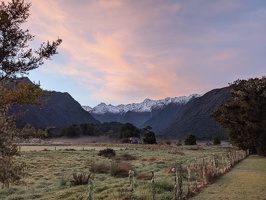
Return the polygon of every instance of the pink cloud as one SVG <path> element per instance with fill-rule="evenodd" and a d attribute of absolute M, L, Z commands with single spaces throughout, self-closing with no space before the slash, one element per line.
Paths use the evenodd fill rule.
<path fill-rule="evenodd" d="M 63 42 L 59 49 L 59 55 L 55 57 L 56 62 L 48 62 L 46 67 L 39 68 L 41 72 L 47 74 L 55 74 L 73 79 L 95 100 L 116 103 L 124 103 L 140 101 L 147 97 L 157 99 L 169 96 L 178 96 L 204 92 L 215 87 L 215 77 L 220 75 L 224 76 L 216 86 L 226 86 L 228 81 L 234 76 L 227 72 L 239 73 L 243 67 L 237 57 L 246 55 L 235 43 L 241 43 L 246 37 L 247 31 L 244 35 L 242 31 L 251 26 L 256 29 L 258 25 L 243 22 L 221 27 L 214 24 L 205 24 L 213 18 L 232 11 L 238 7 L 239 3 L 214 2 L 208 5 L 208 12 L 199 4 L 168 1 L 155 1 L 147 0 L 143 1 L 101 0 L 97 1 L 45 0 L 47 1 L 32 1 L 31 16 L 27 25 L 36 37 L 36 44 L 48 39 L 52 40 L 58 37 L 62 38 Z M 243 24 L 249 27 L 243 28 Z M 254 14 L 252 16 L 261 17 Z"/>

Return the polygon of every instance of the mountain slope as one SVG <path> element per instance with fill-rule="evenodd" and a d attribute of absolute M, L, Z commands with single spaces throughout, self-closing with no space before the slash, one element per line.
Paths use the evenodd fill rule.
<path fill-rule="evenodd" d="M 53 92 L 47 92 L 48 96 L 43 98 L 47 98 L 47 101 L 43 108 L 41 108 L 38 106 L 20 106 L 16 105 L 12 107 L 11 113 L 17 113 L 20 111 L 26 112 L 18 122 L 18 125 L 22 126 L 28 123 L 33 126 L 38 128 L 51 127 L 63 126 L 75 124 L 88 123 L 99 123 L 99 121 L 92 117 L 90 113 L 86 112 L 77 101 L 72 98 L 68 93 L 64 93 L 52 91 Z"/>
<path fill-rule="evenodd" d="M 161 109 L 154 109 L 152 112 L 152 117 L 146 121 L 140 126 L 143 128 L 149 126 L 151 126 L 154 133 L 159 134 L 161 133 L 171 125 L 176 119 L 182 115 L 183 111 L 186 106 L 186 104 L 182 104 L 170 103 L 163 108 Z"/>
<path fill-rule="evenodd" d="M 225 137 L 225 133 L 223 128 L 209 116 L 211 113 L 218 108 L 218 106 L 222 104 L 230 98 L 230 90 L 229 86 L 224 88 L 212 90 L 201 97 L 193 99 L 187 103 L 182 113 L 182 115 L 175 119 L 174 123 L 165 130 L 163 131 L 162 135 L 172 138 L 183 138 L 190 133 L 195 134 L 199 138 L 210 138 L 216 135 L 221 135 L 219 136 Z"/>

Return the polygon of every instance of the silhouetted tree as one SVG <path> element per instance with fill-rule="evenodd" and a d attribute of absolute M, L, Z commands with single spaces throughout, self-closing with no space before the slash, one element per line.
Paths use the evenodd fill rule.
<path fill-rule="evenodd" d="M 32 4 L 26 3 L 22 0 L 13 0 L 7 3 L 3 1 L 0 2 L 0 151 L 0 181 L 3 185 L 3 187 L 8 187 L 12 183 L 16 183 L 20 180 L 23 173 L 23 164 L 14 162 L 14 156 L 18 156 L 20 152 L 14 142 L 16 138 L 39 133 L 31 127 L 26 127 L 21 130 L 17 129 L 14 122 L 15 117 L 10 115 L 9 111 L 13 104 L 17 104 L 21 105 L 26 104 L 41 104 L 40 99 L 44 94 L 44 93 L 37 84 L 27 84 L 22 82 L 14 83 L 14 80 L 19 77 L 26 74 L 30 71 L 37 68 L 42 65 L 45 59 L 50 59 L 56 52 L 57 47 L 61 42 L 61 38 L 51 43 L 49 42 L 41 44 L 40 48 L 35 50 L 30 48 L 28 43 L 34 39 L 34 36 L 29 33 L 29 30 L 23 30 L 21 26 L 25 23 L 29 16 L 29 9 Z"/>
<path fill-rule="evenodd" d="M 225 128 L 228 134 L 230 142 L 242 149 L 251 149 L 255 148 L 259 155 L 266 156 L 266 89 L 266 76 L 261 78 L 254 78 L 246 80 L 237 80 L 232 84 L 230 84 L 231 90 L 231 99 L 224 104 L 219 107 L 212 115 L 215 120 L 221 124 L 221 126 Z"/>
<path fill-rule="evenodd" d="M 120 139 L 124 138 L 135 137 L 140 137 L 140 130 L 132 124 L 131 123 L 127 123 L 123 125 L 120 130 Z"/>
<path fill-rule="evenodd" d="M 220 145 L 221 143 L 220 137 L 219 136 L 215 136 L 213 139 L 213 144 L 216 145 Z"/>
<path fill-rule="evenodd" d="M 155 133 L 151 131 L 152 127 L 150 126 L 145 127 L 147 128 L 143 128 L 144 133 L 145 132 L 143 140 L 144 144 L 154 144 L 158 143 L 156 141 Z"/>
<path fill-rule="evenodd" d="M 75 127 L 76 126 L 70 125 L 72 126 L 68 126 L 66 129 L 65 136 L 72 138 L 79 137 L 80 136 Z"/>
<path fill-rule="evenodd" d="M 197 142 L 196 137 L 194 134 L 189 134 L 186 138 L 184 142 L 186 146 L 187 145 L 197 145 L 197 144 L 196 140 Z"/>

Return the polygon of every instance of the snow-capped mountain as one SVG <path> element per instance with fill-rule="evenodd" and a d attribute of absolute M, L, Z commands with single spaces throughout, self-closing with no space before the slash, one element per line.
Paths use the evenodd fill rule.
<path fill-rule="evenodd" d="M 194 94 L 193 95 L 187 96 L 176 97 L 172 98 L 168 97 L 164 99 L 157 100 L 145 99 L 143 102 L 139 103 L 134 103 L 125 105 L 123 104 L 116 106 L 114 106 L 110 104 L 108 105 L 104 103 L 101 103 L 93 108 L 92 108 L 88 106 L 83 106 L 83 110 L 84 109 L 92 114 L 104 114 L 108 113 L 117 114 L 121 114 L 129 112 L 129 111 L 134 112 L 140 112 L 138 113 L 145 112 L 150 112 L 154 109 L 157 109 L 162 108 L 167 105 L 171 103 L 180 104 L 185 104 L 193 98 L 199 97 L 202 95 Z"/>
<path fill-rule="evenodd" d="M 89 106 L 82 106 L 82 107 L 85 111 L 89 112 L 93 109 Z"/>

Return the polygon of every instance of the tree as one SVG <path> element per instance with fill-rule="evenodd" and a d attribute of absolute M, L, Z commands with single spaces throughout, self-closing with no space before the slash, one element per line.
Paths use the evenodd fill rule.
<path fill-rule="evenodd" d="M 220 137 L 219 136 L 215 136 L 213 139 L 213 144 L 216 145 L 220 145 L 221 143 Z"/>
<path fill-rule="evenodd" d="M 145 133 L 143 140 L 144 144 L 154 144 L 158 143 L 156 141 L 155 133 L 151 131 L 152 127 L 150 126 L 145 127 L 147 128 L 143 128 L 143 130 Z"/>
<path fill-rule="evenodd" d="M 30 14 L 29 13 L 30 3 L 26 3 L 22 0 L 12 0 L 11 2 L 7 3 L 0 1 L 0 182 L 2 183 L 2 187 L 9 187 L 9 184 L 18 182 L 23 177 L 24 163 L 14 163 L 14 157 L 20 154 L 18 147 L 17 147 L 14 142 L 17 138 L 41 133 L 31 127 L 27 126 L 22 129 L 18 129 L 15 124 L 15 120 L 16 116 L 11 116 L 9 112 L 10 108 L 15 104 L 21 105 L 30 104 L 36 104 L 40 105 L 43 103 L 39 100 L 45 93 L 38 84 L 29 84 L 23 83 L 22 79 L 18 79 L 18 78 L 28 74 L 28 72 L 44 64 L 44 60 L 49 59 L 55 54 L 57 54 L 57 48 L 63 40 L 59 39 L 52 42 L 42 43 L 39 49 L 34 50 L 29 47 L 29 42 L 33 41 L 34 36 L 29 33 L 29 30 L 24 30 L 21 28 L 28 18 Z"/>
<path fill-rule="evenodd" d="M 135 137 L 140 137 L 140 130 L 132 124 L 131 123 L 127 123 L 123 125 L 120 130 L 120 139 L 124 138 Z"/>
<path fill-rule="evenodd" d="M 259 155 L 266 156 L 266 76 L 261 78 L 254 78 L 246 80 L 237 80 L 232 84 L 230 84 L 231 90 L 231 98 L 224 104 L 219 107 L 211 116 L 226 129 L 230 141 L 235 145 L 244 150 L 249 149 L 255 149 Z"/>
<path fill-rule="evenodd" d="M 52 55 L 56 54 L 57 46 L 62 42 L 61 38 L 56 40 L 51 43 L 49 42 L 41 44 L 40 49 L 34 50 L 28 47 L 28 42 L 33 41 L 34 36 L 29 33 L 29 30 L 22 30 L 21 25 L 25 23 L 29 16 L 29 9 L 31 5 L 30 3 L 26 3 L 22 0 L 13 0 L 10 3 L 6 4 L 2 1 L 0 7 L 0 60 L 0 80 L 7 78 L 16 78 L 18 74 L 22 75 L 27 73 L 31 70 L 38 68 L 40 65 L 44 64 L 44 59 L 50 59 Z"/>
<path fill-rule="evenodd" d="M 185 141 L 185 145 L 197 145 L 196 140 L 196 136 L 194 134 L 190 134 L 186 137 Z"/>

